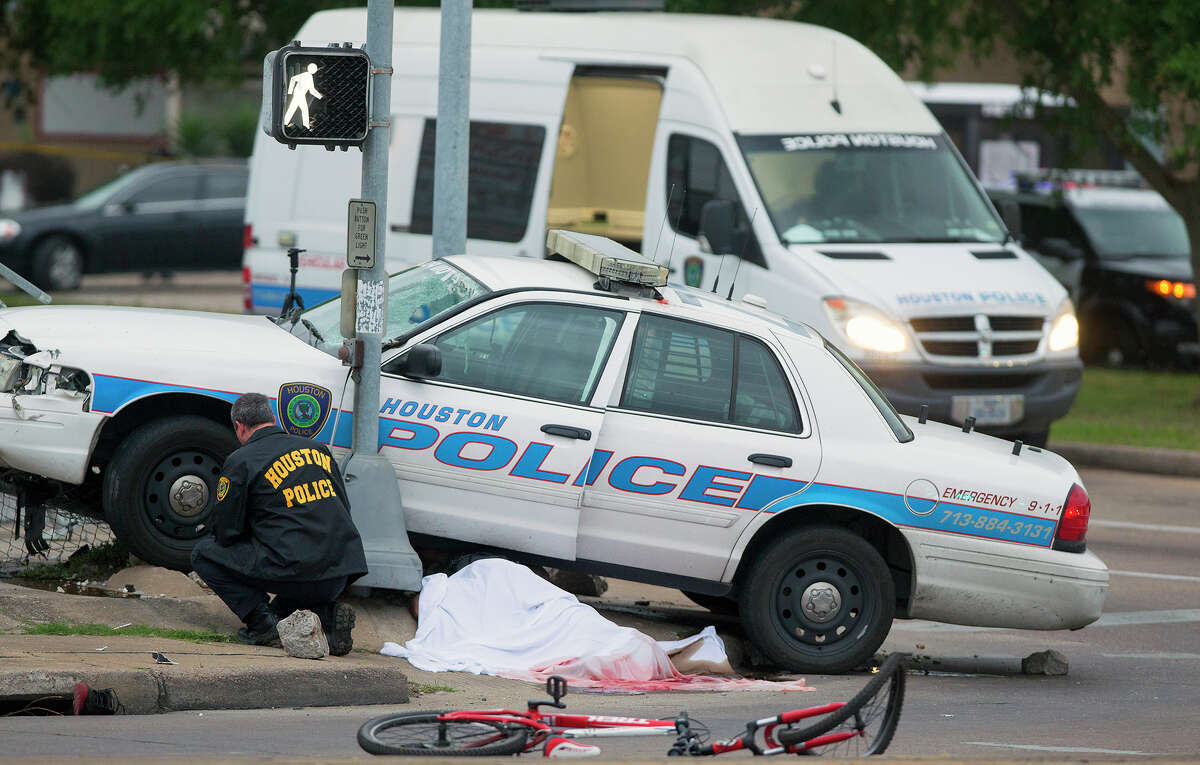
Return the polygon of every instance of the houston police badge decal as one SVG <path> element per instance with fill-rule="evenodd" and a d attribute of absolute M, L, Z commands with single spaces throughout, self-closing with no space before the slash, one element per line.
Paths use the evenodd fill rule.
<path fill-rule="evenodd" d="M 290 434 L 311 438 L 318 434 L 328 419 L 331 410 L 332 392 L 325 387 L 305 382 L 291 382 L 281 385 L 278 397 L 279 418 L 281 427 Z"/>

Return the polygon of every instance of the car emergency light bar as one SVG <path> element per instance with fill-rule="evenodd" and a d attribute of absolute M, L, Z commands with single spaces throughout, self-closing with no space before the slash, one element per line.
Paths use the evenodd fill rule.
<path fill-rule="evenodd" d="M 651 287 L 665 286 L 667 282 L 668 269 L 652 262 L 626 247 L 608 238 L 558 229 L 553 229 L 547 233 L 547 248 L 551 253 L 556 254 L 598 276 L 629 284 Z"/>
<path fill-rule="evenodd" d="M 1079 186 L 1098 187 L 1145 188 L 1146 183 L 1140 174 L 1134 170 L 1068 169 L 1047 169 L 1015 171 L 1014 175 L 1019 187 L 1026 190 L 1051 191 Z"/>

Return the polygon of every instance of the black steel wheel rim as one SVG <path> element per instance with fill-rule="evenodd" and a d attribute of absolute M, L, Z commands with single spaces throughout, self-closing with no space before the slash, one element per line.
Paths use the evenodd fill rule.
<path fill-rule="evenodd" d="M 167 455 L 152 468 L 147 478 L 143 498 L 143 512 L 150 526 L 166 537 L 181 540 L 193 540 L 208 534 L 208 523 L 215 500 L 222 461 L 210 452 L 197 449 L 175 451 Z"/>
<path fill-rule="evenodd" d="M 852 562 L 833 552 L 823 551 L 808 555 L 792 563 L 776 581 L 772 589 L 770 605 L 776 626 L 800 650 L 813 656 L 833 652 L 854 642 L 854 638 L 871 620 L 877 597 L 874 583 Z"/>

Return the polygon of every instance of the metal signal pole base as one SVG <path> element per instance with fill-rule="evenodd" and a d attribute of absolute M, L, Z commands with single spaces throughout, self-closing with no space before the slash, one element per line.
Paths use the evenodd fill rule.
<path fill-rule="evenodd" d="M 384 456 L 355 453 L 342 469 L 350 502 L 352 518 L 362 538 L 369 573 L 354 582 L 354 587 L 369 587 L 412 592 L 420 591 L 423 572 L 422 564 L 408 540 L 400 493 L 392 464 Z"/>

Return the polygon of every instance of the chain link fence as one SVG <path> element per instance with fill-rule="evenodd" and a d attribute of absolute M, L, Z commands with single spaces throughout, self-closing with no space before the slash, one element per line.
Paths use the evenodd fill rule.
<path fill-rule="evenodd" d="M 94 549 L 99 545 L 115 540 L 109 525 L 100 520 L 61 509 L 51 500 L 44 502 L 40 510 L 20 506 L 16 494 L 0 493 L 0 574 L 10 574 L 32 565 L 64 563 L 75 553 L 85 548 Z"/>

